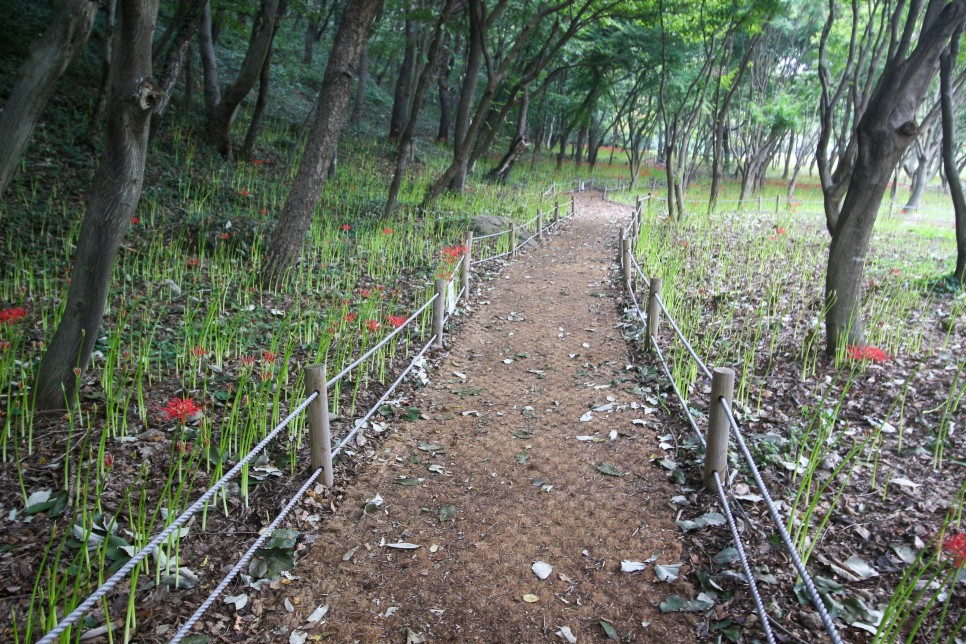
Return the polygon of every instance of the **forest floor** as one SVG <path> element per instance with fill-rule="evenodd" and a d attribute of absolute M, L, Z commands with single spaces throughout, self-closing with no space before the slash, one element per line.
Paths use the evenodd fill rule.
<path fill-rule="evenodd" d="M 235 628 L 260 641 L 311 640 L 382 642 L 478 641 L 510 642 L 606 640 L 683 642 L 697 639 L 696 618 L 683 613 L 662 613 L 658 605 L 671 595 L 693 596 L 686 574 L 688 561 L 669 501 L 676 491 L 649 455 L 657 454 L 662 418 L 631 391 L 638 381 L 628 369 L 630 349 L 621 335 L 615 262 L 617 221 L 629 218 L 630 208 L 608 203 L 595 193 L 577 195 L 577 216 L 565 224 L 565 231 L 512 263 L 495 278 L 475 284 L 471 305 L 475 310 L 436 358 L 429 385 L 415 393 L 409 403 L 422 409 L 422 418 L 391 434 L 342 489 L 335 507 L 279 592 L 262 594 L 253 609 L 259 616 L 236 621 Z M 656 579 L 654 565 L 686 564 L 674 583 Z M 622 572 L 622 561 L 645 563 L 641 572 Z M 549 577 L 539 578 L 537 562 L 545 564 Z"/>

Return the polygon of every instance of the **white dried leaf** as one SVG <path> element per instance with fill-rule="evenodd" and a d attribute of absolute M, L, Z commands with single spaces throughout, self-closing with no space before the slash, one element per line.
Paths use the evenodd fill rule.
<path fill-rule="evenodd" d="M 564 640 L 570 644 L 577 644 L 577 639 L 574 635 L 571 630 L 568 626 L 561 626 L 556 633 L 560 638 Z"/>
<path fill-rule="evenodd" d="M 537 561 L 531 567 L 533 571 L 539 579 L 544 580 L 548 578 L 552 572 L 552 566 L 545 562 L 541 561 Z"/>
<path fill-rule="evenodd" d="M 316 623 L 320 621 L 324 618 L 327 613 L 329 609 L 329 605 L 321 605 L 306 619 L 310 623 Z"/>

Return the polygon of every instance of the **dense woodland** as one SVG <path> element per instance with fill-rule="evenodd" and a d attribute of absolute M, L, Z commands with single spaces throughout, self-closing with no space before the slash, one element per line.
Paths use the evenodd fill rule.
<path fill-rule="evenodd" d="M 960 53 L 966 0 L 888 0 L 810 2 L 802 0 L 65 0 L 56 2 L 0 2 L 0 242 L 0 385 L 3 391 L 5 510 L 34 507 L 37 547 L 43 550 L 58 520 L 68 526 L 95 486 L 99 499 L 83 520 L 104 532 L 107 437 L 147 431 L 164 404 L 188 433 L 145 458 L 185 459 L 187 485 L 151 482 L 145 468 L 128 463 L 129 481 L 160 490 L 174 507 L 215 468 L 265 432 L 264 421 L 246 420 L 233 404 L 256 397 L 277 421 L 281 394 L 263 382 L 296 380 L 294 363 L 349 355 L 367 335 L 344 327 L 352 294 L 386 286 L 392 297 L 365 310 L 397 316 L 421 295 L 438 262 L 437 247 L 457 241 L 470 216 L 489 210 L 518 216 L 557 178 L 601 176 L 626 182 L 630 194 L 649 195 L 667 230 L 681 237 L 714 214 L 764 202 L 791 214 L 812 193 L 819 202 L 809 281 L 822 295 L 810 304 L 811 329 L 793 338 L 812 358 L 811 379 L 854 358 L 877 364 L 882 312 L 871 305 L 878 290 L 874 233 L 881 218 L 939 211 L 947 231 L 915 290 L 940 299 L 942 349 L 913 351 L 897 337 L 892 352 L 914 360 L 944 360 L 934 403 L 940 438 L 959 459 L 953 433 L 963 426 L 962 288 L 966 279 L 966 202 L 960 177 L 966 162 L 966 59 Z M 19 642 L 40 635 L 100 573 L 89 569 L 9 593 Z M 197 393 L 243 429 L 240 444 L 222 438 L 222 455 L 203 466 L 183 449 L 215 424 L 164 401 L 189 401 Z M 940 641 L 958 641 L 965 617 L 959 575 L 923 631 Z M 961 522 L 962 470 L 939 470 L 949 496 L 942 530 Z M 918 367 L 890 379 L 905 382 L 876 414 L 880 428 L 907 394 Z M 262 378 L 236 359 L 262 353 Z M 71 471 L 75 439 L 90 457 Z M 326 323 L 302 325 L 310 310 L 321 311 Z M 363 231 L 385 234 L 380 242 L 363 241 Z M 903 311 L 933 307 L 903 300 Z M 43 499 L 31 497 L 35 487 L 51 487 Z M 220 299 L 220 311 L 200 305 Z M 8 553 L 23 546 L 11 536 Z M 185 330 L 167 338 L 165 327 Z"/>

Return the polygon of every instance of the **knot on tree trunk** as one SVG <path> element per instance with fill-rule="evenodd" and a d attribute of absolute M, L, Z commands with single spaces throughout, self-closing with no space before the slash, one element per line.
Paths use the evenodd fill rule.
<path fill-rule="evenodd" d="M 916 135 L 918 131 L 918 126 L 914 120 L 910 120 L 900 125 L 899 130 L 900 134 L 909 137 Z"/>
<path fill-rule="evenodd" d="M 164 92 L 151 78 L 140 78 L 136 88 L 131 98 L 136 102 L 141 109 L 146 111 L 152 109 Z"/>

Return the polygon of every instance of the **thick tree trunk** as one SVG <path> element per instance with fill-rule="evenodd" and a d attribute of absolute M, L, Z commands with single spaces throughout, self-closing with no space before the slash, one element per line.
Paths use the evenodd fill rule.
<path fill-rule="evenodd" d="M 941 57 L 940 76 L 941 92 L 942 144 L 942 158 L 951 198 L 954 205 L 957 255 L 954 278 L 961 287 L 966 287 L 966 202 L 956 157 L 956 111 L 954 103 L 954 91 L 952 75 L 953 68 L 958 59 L 959 48 L 962 32 L 962 25 L 954 34 L 947 49 Z"/>
<path fill-rule="evenodd" d="M 505 184 L 514 165 L 525 153 L 529 144 L 527 134 L 527 121 L 529 106 L 529 90 L 525 86 L 517 124 L 516 133 L 508 151 L 497 165 L 488 172 L 487 177 Z"/>
<path fill-rule="evenodd" d="M 117 26 L 114 44 L 115 58 L 111 66 L 110 97 L 105 146 L 77 244 L 73 262 L 74 266 L 63 315 L 39 367 L 34 395 L 36 409 L 62 409 L 73 400 L 77 379 L 73 369 L 86 369 L 97 338 L 109 290 L 116 254 L 141 195 L 151 113 L 158 95 L 151 79 L 151 44 L 159 0 L 119 0 Z"/>
<path fill-rule="evenodd" d="M 287 271 L 297 258 L 316 209 L 330 163 L 345 119 L 353 82 L 353 73 L 358 67 L 358 63 L 372 23 L 384 0 L 352 0 L 344 10 L 325 71 L 312 125 L 298 171 L 266 252 L 266 264 L 261 278 L 263 283 L 274 288 L 280 285 Z"/>
<path fill-rule="evenodd" d="M 65 0 L 53 18 L 47 31 L 31 46 L 29 55 L 18 70 L 17 79 L 0 114 L 0 197 L 3 194 L 25 150 L 33 130 L 44 106 L 52 95 L 58 80 L 70 63 L 87 42 L 98 8 L 96 0 Z"/>
<path fill-rule="evenodd" d="M 916 48 L 906 57 L 906 49 L 900 48 L 887 62 L 866 109 L 858 123 L 853 137 L 856 153 L 847 191 L 833 228 L 826 280 L 826 350 L 831 356 L 846 346 L 864 344 L 864 325 L 862 307 L 864 264 L 874 223 L 893 170 L 920 129 L 915 120 L 917 111 L 937 69 L 938 61 L 952 34 L 962 23 L 966 14 L 966 1 L 961 0 L 947 4 L 934 0 L 929 3 Z M 911 34 L 919 13 L 911 13 L 905 30 L 897 32 Z"/>

